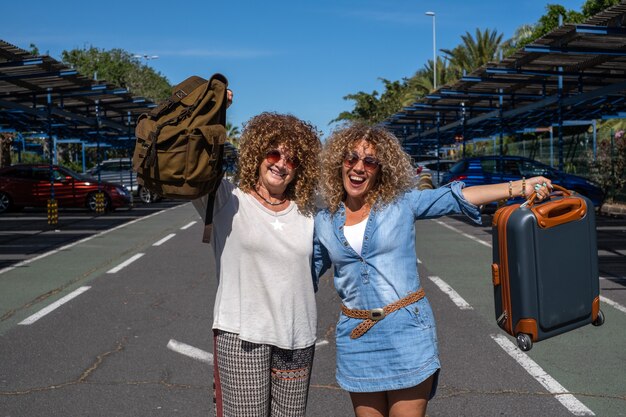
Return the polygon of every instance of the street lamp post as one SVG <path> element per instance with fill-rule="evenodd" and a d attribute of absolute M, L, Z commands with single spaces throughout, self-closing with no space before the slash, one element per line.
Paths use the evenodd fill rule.
<path fill-rule="evenodd" d="M 432 17 L 433 39 L 433 89 L 437 91 L 437 65 L 436 42 L 436 21 L 435 12 L 429 11 L 424 14 Z"/>
<path fill-rule="evenodd" d="M 137 54 L 132 56 L 135 58 L 142 58 L 146 60 L 158 59 L 160 57 L 157 55 L 148 55 L 146 54 L 144 55 Z"/>

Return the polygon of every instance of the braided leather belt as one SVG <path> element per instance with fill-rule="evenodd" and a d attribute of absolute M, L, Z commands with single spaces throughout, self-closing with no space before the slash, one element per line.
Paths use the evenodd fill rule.
<path fill-rule="evenodd" d="M 423 289 L 419 289 L 405 297 L 382 308 L 376 308 L 368 310 L 349 309 L 344 305 L 342 303 L 341 307 L 343 314 L 351 318 L 362 319 L 363 321 L 353 329 L 350 335 L 351 339 L 356 339 L 364 334 L 379 321 L 385 318 L 389 314 L 401 308 L 405 307 L 418 301 L 423 298 L 425 294 Z"/>

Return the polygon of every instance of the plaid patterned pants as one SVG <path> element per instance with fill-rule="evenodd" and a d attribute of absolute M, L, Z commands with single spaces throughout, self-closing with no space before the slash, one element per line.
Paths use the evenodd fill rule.
<path fill-rule="evenodd" d="M 256 344 L 240 340 L 237 334 L 214 330 L 214 400 L 216 417 L 304 417 L 306 406 L 315 346 L 296 350 L 285 350 L 269 345 Z"/>

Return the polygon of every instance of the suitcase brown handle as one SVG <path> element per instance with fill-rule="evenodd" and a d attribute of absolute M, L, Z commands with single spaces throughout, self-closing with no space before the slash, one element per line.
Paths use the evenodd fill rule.
<path fill-rule="evenodd" d="M 527 200 L 523 205 L 524 206 L 530 208 L 534 205 L 537 196 L 537 192 L 533 192 L 529 197 Z M 562 191 L 565 196 L 571 196 L 573 192 L 559 185 L 555 184 L 551 184 L 554 191 L 555 190 Z"/>
<path fill-rule="evenodd" d="M 543 204 L 531 208 L 537 220 L 538 224 L 541 228 L 548 228 L 573 221 L 582 218 L 586 215 L 587 207 L 584 199 L 578 198 L 565 198 L 554 201 L 549 201 Z M 558 185 L 554 185 L 554 188 L 564 193 L 566 197 L 572 197 L 572 192 Z M 536 197 L 536 192 L 529 200 L 534 200 Z"/>

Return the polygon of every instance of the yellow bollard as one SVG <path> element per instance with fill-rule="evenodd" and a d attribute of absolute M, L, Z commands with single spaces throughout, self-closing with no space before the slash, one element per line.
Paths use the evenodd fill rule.
<path fill-rule="evenodd" d="M 418 181 L 418 190 L 431 189 L 435 188 L 434 187 L 432 182 L 432 178 L 430 173 L 420 173 Z"/>
<path fill-rule="evenodd" d="M 96 193 L 96 213 L 104 213 L 105 211 L 105 197 L 104 193 L 100 191 L 101 192 Z"/>
<path fill-rule="evenodd" d="M 49 225 L 56 225 L 58 222 L 58 203 L 56 199 L 49 199 L 47 202 L 47 220 Z"/>

